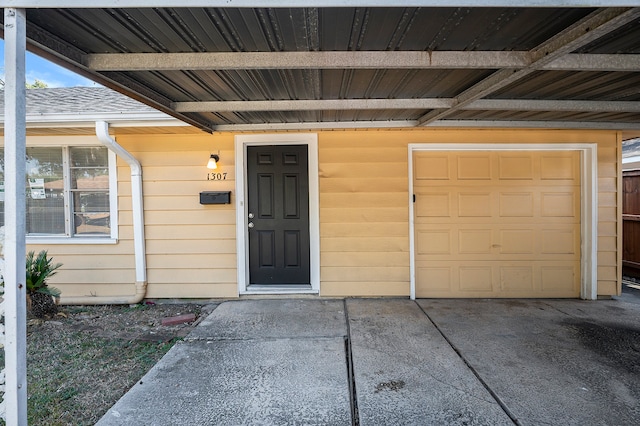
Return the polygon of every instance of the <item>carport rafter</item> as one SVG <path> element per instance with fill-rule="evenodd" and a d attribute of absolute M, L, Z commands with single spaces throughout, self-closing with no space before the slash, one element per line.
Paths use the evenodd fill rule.
<path fill-rule="evenodd" d="M 88 69 L 99 72 L 112 71 L 165 71 L 188 70 L 281 69 L 499 69 L 503 68 L 516 69 L 530 67 L 532 62 L 530 52 L 523 51 L 328 51 L 320 52 L 197 52 L 175 53 L 120 53 L 88 54 L 83 56 L 82 63 Z M 640 55 L 632 54 L 569 54 L 537 68 L 541 70 L 585 71 L 637 71 L 640 67 Z"/>
<path fill-rule="evenodd" d="M 497 90 L 534 72 L 554 71 L 618 73 L 629 82 L 640 67 L 640 54 L 574 53 L 579 47 L 603 36 L 631 21 L 628 16 L 638 17 L 638 8 L 604 8 L 592 13 L 531 51 L 355 51 L 316 51 L 317 44 L 310 44 L 311 51 L 265 52 L 99 53 L 85 52 L 32 23 L 27 26 L 27 37 L 32 50 L 96 81 L 208 132 L 213 130 L 253 128 L 286 129 L 292 126 L 296 128 L 359 128 L 372 123 L 374 128 L 418 126 L 424 123 L 461 127 L 486 123 L 512 123 L 519 128 L 518 118 L 508 119 L 505 114 L 490 115 L 489 111 L 589 112 L 605 114 L 594 121 L 604 128 L 637 128 L 637 121 L 629 114 L 625 117 L 611 117 L 605 113 L 637 113 L 639 109 L 634 89 L 583 99 L 559 96 L 541 99 L 512 99 L 508 94 L 506 99 L 485 99 Z M 322 69 L 351 70 L 417 70 L 497 70 L 491 75 L 465 91 L 449 93 L 447 97 L 407 98 L 407 94 L 356 98 L 322 99 Z M 242 94 L 234 100 L 209 102 L 206 98 L 189 95 L 184 87 L 174 86 L 185 97 L 172 99 L 163 90 L 146 84 L 147 76 L 167 82 L 169 88 L 172 84 L 170 73 L 162 71 L 183 71 L 187 78 L 195 78 L 191 71 L 272 70 L 282 73 L 292 69 L 308 70 L 314 73 L 314 78 L 305 78 L 313 92 L 298 99 L 265 95 L 266 100 L 237 100 L 257 98 Z M 332 111 L 406 110 L 412 112 L 398 119 L 373 121 L 369 119 L 341 121 L 339 117 L 327 116 L 328 120 L 295 122 L 269 115 L 245 117 L 237 112 Z M 531 122 L 535 128 L 540 121 L 558 127 L 591 128 L 593 122 L 580 122 L 565 115 L 555 119 L 546 114 Z M 485 111 L 467 119 L 448 117 L 456 111 Z M 146 7 L 123 0 L 122 7 Z M 223 8 L 240 7 L 238 2 L 219 6 Z M 572 7 L 544 1 L 545 6 Z M 280 7 L 268 1 L 259 6 Z M 210 113 L 226 115 L 211 119 Z M 600 6 L 599 2 L 591 2 L 588 7 Z M 328 7 L 322 4 L 313 4 L 314 8 Z M 509 7 L 525 7 L 510 2 Z M 319 36 L 312 32 L 311 39 Z"/>
<path fill-rule="evenodd" d="M 557 34 L 530 51 L 532 60 L 529 66 L 519 70 L 507 69 L 500 70 L 461 93 L 457 98 L 454 106 L 445 110 L 432 110 L 418 119 L 418 123 L 423 126 L 446 117 L 474 101 L 482 98 L 525 77 L 539 69 L 564 56 L 608 34 L 640 17 L 640 8 L 608 8 L 597 10 L 580 21 Z"/>
<path fill-rule="evenodd" d="M 360 99 L 338 100 L 287 100 L 265 101 L 215 101 L 193 102 L 177 102 L 170 104 L 176 112 L 225 112 L 256 111 L 343 110 L 408 109 L 430 109 L 449 108 L 455 106 L 455 99 L 447 98 L 425 98 L 421 99 Z M 640 103 L 623 101 L 584 101 L 562 100 L 531 100 L 509 99 L 480 99 L 459 108 L 463 110 L 546 111 L 606 112 L 640 112 Z"/>

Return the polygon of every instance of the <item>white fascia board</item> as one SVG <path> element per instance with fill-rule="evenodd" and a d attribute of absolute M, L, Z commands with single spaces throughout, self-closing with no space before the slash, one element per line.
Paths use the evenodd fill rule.
<path fill-rule="evenodd" d="M 50 127 L 54 128 L 77 127 L 95 127 L 95 121 L 104 121 L 109 122 L 112 127 L 173 127 L 188 126 L 190 125 L 161 112 L 151 112 L 139 114 L 116 113 L 96 115 L 86 114 L 34 114 L 26 116 L 27 128 L 43 128 Z M 4 117 L 0 116 L 0 128 L 4 127 Z"/>
<path fill-rule="evenodd" d="M 515 128 L 548 129 L 574 129 L 597 130 L 640 130 L 640 123 L 593 122 L 561 121 L 506 121 L 474 120 L 441 120 L 428 124 L 425 128 L 433 127 L 438 128 Z M 405 121 L 361 121 L 327 122 L 279 123 L 238 124 L 213 126 L 213 132 L 269 131 L 290 130 L 353 129 L 374 129 L 397 128 L 416 128 L 419 124 L 414 119 Z"/>
<path fill-rule="evenodd" d="M 156 111 L 150 111 L 145 113 L 132 113 L 124 112 L 102 113 L 97 114 L 95 113 L 84 114 L 80 113 L 54 113 L 32 114 L 27 114 L 27 121 L 31 121 L 35 122 L 40 121 L 54 122 L 77 121 L 93 121 L 94 125 L 96 121 L 105 121 L 109 122 L 124 121 L 156 121 L 161 122 L 166 121 L 177 120 L 166 114 Z"/>
<path fill-rule="evenodd" d="M 178 7 L 255 8 L 346 7 L 521 7 L 525 8 L 548 7 L 631 7 L 640 5 L 637 0 L 530 0 L 526 1 L 508 0 L 401 0 L 397 1 L 389 0 L 317 0 L 310 3 L 305 0 L 180 0 L 94 0 L 90 2 L 83 0 L 4 0 L 4 7 L 27 8 L 126 8 Z"/>
<path fill-rule="evenodd" d="M 417 121 L 352 121 L 350 122 L 313 122 L 291 123 L 271 123 L 249 124 L 237 124 L 212 126 L 213 132 L 229 132 L 252 131 L 262 131 L 267 130 L 271 131 L 286 130 L 311 130 L 334 129 L 357 129 L 380 128 L 411 128 L 417 125 Z"/>

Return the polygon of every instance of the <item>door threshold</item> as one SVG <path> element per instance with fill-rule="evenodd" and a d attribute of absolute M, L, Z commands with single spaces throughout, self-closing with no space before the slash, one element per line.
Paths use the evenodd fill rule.
<path fill-rule="evenodd" d="M 319 294 L 318 290 L 314 289 L 308 284 L 303 284 L 299 285 L 295 284 L 285 284 L 281 285 L 251 285 L 247 286 L 246 290 L 239 293 L 244 295 L 255 294 Z"/>

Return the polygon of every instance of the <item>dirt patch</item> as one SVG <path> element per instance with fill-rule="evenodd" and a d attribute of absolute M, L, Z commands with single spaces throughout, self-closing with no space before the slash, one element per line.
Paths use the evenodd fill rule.
<path fill-rule="evenodd" d="M 45 330 L 50 329 L 54 330 L 62 326 L 71 331 L 76 331 L 107 339 L 116 339 L 128 341 L 137 340 L 155 342 L 167 342 L 173 339 L 185 337 L 204 316 L 212 311 L 214 306 L 206 306 L 198 304 L 152 304 L 147 303 L 129 306 L 76 306 L 62 307 L 62 314 L 53 319 L 40 324 Z M 168 326 L 163 326 L 161 321 L 165 318 L 178 316 L 186 314 L 195 314 L 196 320 L 192 322 Z M 38 325 L 37 320 L 32 320 L 33 325 Z"/>
<path fill-rule="evenodd" d="M 218 305 L 212 304 L 145 304 L 114 306 L 61 306 L 59 315 L 47 320 L 29 319 L 27 329 L 28 420 L 30 425 L 92 425 L 166 353 L 175 343 L 186 335 Z M 193 322 L 167 326 L 162 325 L 162 319 L 186 314 L 194 314 L 196 318 Z M 1 362 L 4 366 L 4 351 L 0 351 Z"/>

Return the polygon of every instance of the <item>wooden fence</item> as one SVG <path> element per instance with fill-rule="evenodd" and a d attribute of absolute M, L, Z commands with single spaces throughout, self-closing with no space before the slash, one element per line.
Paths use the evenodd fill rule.
<path fill-rule="evenodd" d="M 640 278 L 640 170 L 623 171 L 623 275 L 631 277 Z"/>

